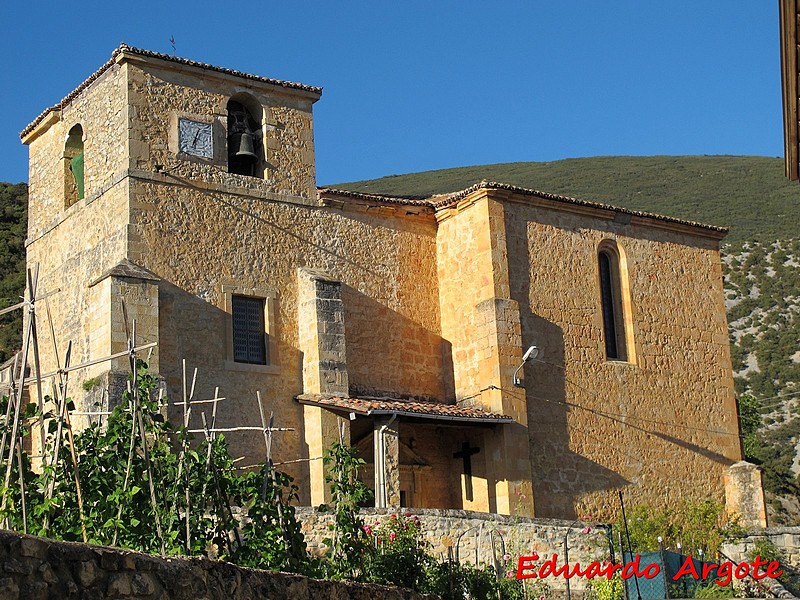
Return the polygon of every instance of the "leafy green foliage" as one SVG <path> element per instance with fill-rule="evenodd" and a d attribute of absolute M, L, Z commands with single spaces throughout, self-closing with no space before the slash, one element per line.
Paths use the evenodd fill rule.
<path fill-rule="evenodd" d="M 19 302 L 24 292 L 25 284 L 25 250 L 24 246 L 27 224 L 27 185 L 22 183 L 14 185 L 0 182 L 0 309 L 10 306 Z M 22 328 L 22 311 L 14 311 L 0 317 L 0 364 L 21 348 L 20 340 Z"/>
<path fill-rule="evenodd" d="M 694 591 L 693 597 L 696 598 L 706 598 L 704 599 L 715 598 L 722 599 L 735 597 L 736 595 L 732 585 L 721 586 L 712 581 L 712 582 L 697 586 Z"/>
<path fill-rule="evenodd" d="M 372 499 L 372 491 L 364 485 L 358 476 L 358 469 L 364 464 L 364 460 L 358 457 L 356 448 L 345 445 L 340 441 L 333 444 L 325 453 L 323 460 L 328 469 L 326 480 L 330 487 L 334 514 L 333 538 L 325 541 L 331 548 L 327 570 L 329 577 L 357 579 L 362 577 L 362 563 L 363 557 L 369 547 L 363 520 L 359 514 L 359 506 L 365 504 Z"/>
<path fill-rule="evenodd" d="M 375 582 L 385 582 L 412 589 L 419 589 L 422 583 L 426 564 L 431 560 L 425 551 L 425 547 L 421 540 L 421 526 L 418 518 L 408 513 L 403 515 L 392 514 L 390 520 L 381 524 L 376 523 L 374 529 L 368 526 L 363 527 L 372 551 L 365 554 L 365 580 Z"/>
<path fill-rule="evenodd" d="M 726 523 L 724 517 L 724 505 L 709 500 L 685 502 L 682 506 L 674 509 L 659 509 L 646 505 L 638 505 L 628 511 L 628 528 L 630 535 L 630 545 L 634 552 L 654 551 L 661 549 L 657 537 L 661 537 L 665 548 L 677 548 L 679 543 L 688 552 L 695 552 L 701 548 L 706 555 L 714 555 L 719 549 L 724 540 L 735 531 L 735 524 Z M 628 544 L 625 534 L 625 527 L 621 516 L 615 528 L 623 533 L 625 550 Z"/>
<path fill-rule="evenodd" d="M 771 562 L 776 561 L 781 565 L 782 575 L 776 579 L 796 597 L 800 592 L 800 570 L 791 566 L 783 552 L 772 541 L 767 538 L 761 538 L 756 540 L 753 546 L 747 554 L 748 560 L 753 561 L 758 555 L 765 561 Z"/>
<path fill-rule="evenodd" d="M 270 569 L 294 572 L 309 572 L 311 567 L 300 525 L 296 518 L 294 507 L 289 504 L 297 495 L 297 488 L 289 476 L 274 469 L 271 465 L 266 465 L 257 473 L 249 473 L 239 478 L 234 482 L 233 501 L 245 507 L 247 512 L 247 523 L 243 529 L 243 542 L 234 553 L 232 559 L 238 564 L 265 569 Z"/>
<path fill-rule="evenodd" d="M 591 580 L 589 584 L 590 596 L 597 600 L 623 600 L 625 596 L 624 584 L 618 572 L 610 579 L 599 577 Z"/>
<path fill-rule="evenodd" d="M 752 461 L 760 450 L 762 442 L 759 436 L 759 429 L 762 423 L 762 416 L 760 410 L 761 403 L 752 394 L 744 394 L 739 396 L 738 401 L 738 405 L 741 433 L 743 441 L 744 454 L 746 459 Z"/>
<path fill-rule="evenodd" d="M 438 563 L 431 560 L 427 565 L 420 591 L 440 596 L 444 600 L 461 600 L 467 598 L 471 600 L 521 600 L 531 598 L 549 597 L 550 587 L 541 580 L 530 580 L 526 596 L 522 581 L 516 579 L 514 570 L 498 575 L 493 566 L 478 566 L 448 562 Z"/>
<path fill-rule="evenodd" d="M 152 396 L 157 383 L 143 362 L 138 362 L 136 394 L 125 392 L 121 402 L 109 417 L 104 427 L 94 424 L 75 435 L 73 447 L 65 438 L 57 461 L 34 474 L 24 453 L 23 470 L 28 531 L 69 541 L 80 541 L 85 526 L 90 543 L 121 546 L 144 552 L 220 556 L 248 566 L 307 573 L 312 567 L 294 510 L 288 503 L 297 494 L 289 476 L 274 469 L 271 464 L 258 472 L 237 473 L 223 437 L 197 443 L 183 427 L 175 428 L 167 421 Z M 18 469 L 15 462 L 4 510 L 0 513 L 13 529 L 23 530 L 22 496 Z M 71 457 L 72 449 L 78 460 L 84 519 L 80 517 L 75 471 Z M 232 516 L 231 505 L 242 507 L 241 523 Z M 53 431 L 56 425 L 53 413 L 46 415 Z M 0 436 L 13 424 L 3 423 Z M 53 485 L 53 493 L 48 500 L 47 487 Z M 28 432 L 23 419 L 23 435 Z M 159 538 L 157 522 L 162 530 Z"/>

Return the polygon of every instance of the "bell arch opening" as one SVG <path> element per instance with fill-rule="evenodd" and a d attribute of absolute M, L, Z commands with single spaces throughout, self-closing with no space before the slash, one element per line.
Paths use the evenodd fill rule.
<path fill-rule="evenodd" d="M 263 123 L 263 108 L 257 100 L 248 94 L 236 94 L 230 98 L 227 104 L 227 130 L 228 172 L 247 176 L 263 178 L 265 165 Z"/>

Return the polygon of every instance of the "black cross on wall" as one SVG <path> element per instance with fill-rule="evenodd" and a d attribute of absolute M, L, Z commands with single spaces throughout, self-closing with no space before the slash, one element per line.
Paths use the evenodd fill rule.
<path fill-rule="evenodd" d="M 469 502 L 473 500 L 472 472 L 471 463 L 471 456 L 480 452 L 479 447 L 471 448 L 469 442 L 463 442 L 461 450 L 453 454 L 454 458 L 463 458 L 463 470 L 465 477 L 465 486 L 466 498 Z"/>

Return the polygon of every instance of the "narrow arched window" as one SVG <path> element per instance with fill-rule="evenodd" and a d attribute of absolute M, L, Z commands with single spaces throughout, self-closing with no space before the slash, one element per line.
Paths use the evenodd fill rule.
<path fill-rule="evenodd" d="M 264 160 L 263 137 L 261 126 L 261 118 L 262 110 L 259 104 L 251 97 L 244 95 L 236 95 L 227 103 L 227 114 L 228 172 L 255 177 L 263 177 L 264 167 Z"/>
<path fill-rule="evenodd" d="M 84 152 L 83 131 L 81 125 L 77 124 L 70 129 L 65 145 L 63 157 L 64 195 L 65 209 L 84 197 L 85 191 L 84 164 Z"/>
<path fill-rule="evenodd" d="M 628 354 L 621 271 L 620 256 L 614 244 L 608 243 L 601 245 L 598 254 L 598 261 L 602 317 L 606 359 L 611 360 L 628 361 Z"/>

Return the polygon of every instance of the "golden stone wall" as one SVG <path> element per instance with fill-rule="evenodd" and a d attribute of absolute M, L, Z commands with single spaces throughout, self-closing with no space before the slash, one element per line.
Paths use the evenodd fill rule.
<path fill-rule="evenodd" d="M 223 74 L 206 73 L 148 62 L 141 63 L 135 59 L 128 66 L 129 85 L 128 98 L 131 106 L 130 129 L 131 145 L 130 168 L 151 173 L 159 169 L 166 171 L 175 183 L 186 177 L 200 188 L 223 186 L 226 192 L 241 190 L 244 194 L 290 198 L 292 202 L 316 203 L 315 168 L 311 106 L 317 95 L 297 91 L 288 92 L 267 84 L 245 85 L 241 79 Z M 263 115 L 253 115 L 262 122 L 267 169 L 263 179 L 227 173 L 227 145 L 225 139 L 228 99 L 238 93 L 246 93 L 263 107 Z M 178 158 L 177 128 L 180 117 L 212 124 L 214 153 L 213 159 L 207 160 L 184 155 Z"/>
<path fill-rule="evenodd" d="M 45 122 L 26 136 L 23 141 L 29 145 L 29 213 L 28 238 L 31 243 L 76 213 L 99 197 L 115 188 L 124 176 L 127 165 L 127 121 L 128 109 L 124 67 L 113 66 L 81 93 L 52 117 L 53 123 L 48 127 Z M 62 163 L 68 132 L 76 125 L 82 126 L 85 157 L 85 199 L 74 208 L 64 210 L 64 173 Z"/>
<path fill-rule="evenodd" d="M 741 458 L 723 297 L 721 265 L 716 240 L 638 222 L 621 222 L 591 215 L 514 203 L 505 208 L 512 297 L 521 302 L 523 346 L 536 343 L 543 351 L 542 358 L 525 368 L 537 516 L 564 516 L 564 505 L 574 505 L 576 515 L 614 512 L 616 489 L 631 485 L 630 502 L 674 506 L 688 497 L 724 500 L 723 470 Z M 636 348 L 636 363 L 606 360 L 602 330 L 597 253 L 601 241 L 614 239 L 626 258 L 629 280 L 632 332 Z"/>
<path fill-rule="evenodd" d="M 437 264 L 442 330 L 442 336 L 451 346 L 456 399 L 461 399 L 479 394 L 483 386 L 479 370 L 479 362 L 489 356 L 491 350 L 489 341 L 480 327 L 480 318 L 475 308 L 480 301 L 494 297 L 491 252 L 491 241 L 486 206 L 473 206 L 439 223 L 437 234 Z"/>
<path fill-rule="evenodd" d="M 60 365 L 64 361 L 68 342 L 71 342 L 71 366 L 110 353 L 111 331 L 99 325 L 110 319 L 109 306 L 95 303 L 96 295 L 89 285 L 126 256 L 129 213 L 127 166 L 127 122 L 128 110 L 124 66 L 114 65 L 60 110 L 56 112 L 23 138 L 30 152 L 27 254 L 28 267 L 39 266 L 38 295 L 61 289 L 47 300 L 55 331 Z M 63 157 L 68 133 L 77 124 L 83 129 L 85 198 L 65 207 L 65 175 Z M 42 371 L 52 371 L 58 367 L 44 304 L 40 303 L 37 309 L 39 348 Z M 98 367 L 71 373 L 72 394 L 77 400 L 81 382 L 98 374 Z"/>
<path fill-rule="evenodd" d="M 301 427 L 303 410 L 290 398 L 302 392 L 302 356 L 298 351 L 298 265 L 322 270 L 342 282 L 345 313 L 346 350 L 350 388 L 441 397 L 441 340 L 437 334 L 438 324 L 432 224 L 410 222 L 391 216 L 374 217 L 296 204 L 249 199 L 234 195 L 202 193 L 187 187 L 152 181 L 137 181 L 132 190 L 134 208 L 132 230 L 138 250 L 130 259 L 160 276 L 160 366 L 173 396 L 180 385 L 179 359 L 187 356 L 200 371 L 197 397 L 208 397 L 216 385 L 227 399 L 218 417 L 219 426 L 256 425 L 259 419 L 254 397 L 259 389 L 280 426 Z M 226 317 L 222 286 L 233 282 L 244 288 L 263 288 L 276 291 L 277 369 L 225 364 Z M 308 456 L 297 434 L 277 435 L 273 448 L 278 461 Z M 235 454 L 261 446 L 260 434 L 229 436 Z"/>

